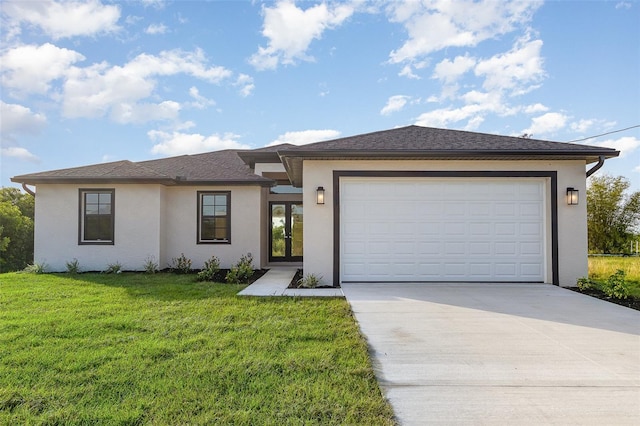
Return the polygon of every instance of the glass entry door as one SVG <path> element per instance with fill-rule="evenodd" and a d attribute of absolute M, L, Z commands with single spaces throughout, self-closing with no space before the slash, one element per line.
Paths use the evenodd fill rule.
<path fill-rule="evenodd" d="M 269 255 L 269 260 L 274 262 L 281 261 L 301 261 L 303 256 L 303 207 L 301 202 L 270 202 L 270 218 L 271 226 L 270 230 Z"/>

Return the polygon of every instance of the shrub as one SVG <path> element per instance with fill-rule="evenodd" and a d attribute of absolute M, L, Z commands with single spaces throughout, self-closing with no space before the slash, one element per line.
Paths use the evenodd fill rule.
<path fill-rule="evenodd" d="M 159 266 L 154 257 L 150 256 L 145 259 L 144 268 L 145 272 L 148 274 L 154 274 L 158 272 Z"/>
<path fill-rule="evenodd" d="M 41 262 L 41 263 L 34 262 L 33 264 L 30 264 L 25 267 L 22 272 L 27 273 L 40 274 L 45 274 L 48 267 L 48 266 L 45 262 Z"/>
<path fill-rule="evenodd" d="M 592 282 L 586 277 L 582 277 L 577 280 L 577 285 L 578 289 L 582 290 L 586 290 L 592 288 Z"/>
<path fill-rule="evenodd" d="M 314 274 L 306 274 L 304 277 L 299 280 L 298 281 L 298 288 L 314 288 L 318 286 L 321 282 L 322 278 L 322 276 L 318 276 Z"/>
<path fill-rule="evenodd" d="M 618 269 L 615 273 L 610 276 L 603 285 L 602 288 L 603 292 L 610 298 L 627 299 L 629 295 L 629 290 L 628 285 L 625 278 L 625 271 Z"/>
<path fill-rule="evenodd" d="M 79 262 L 77 258 L 75 258 L 71 261 L 67 261 L 66 264 L 66 269 L 67 273 L 72 274 L 77 274 L 81 271 L 80 270 Z"/>
<path fill-rule="evenodd" d="M 252 262 L 252 256 L 249 252 L 247 255 L 242 256 L 240 260 L 230 269 L 226 276 L 226 281 L 229 283 L 247 283 L 254 272 Z"/>
<path fill-rule="evenodd" d="M 197 281 L 213 281 L 216 275 L 220 269 L 220 263 L 218 257 L 213 256 L 208 260 L 204 262 L 204 267 L 197 275 Z"/>
<path fill-rule="evenodd" d="M 192 261 L 183 254 L 185 253 L 180 253 L 182 255 L 177 258 L 173 258 L 171 263 L 170 268 L 173 272 L 181 274 L 187 274 L 191 272 Z"/>
<path fill-rule="evenodd" d="M 116 262 L 108 264 L 107 268 L 103 271 L 103 273 L 108 274 L 120 274 L 122 271 L 122 265 L 118 262 L 116 260 Z"/>

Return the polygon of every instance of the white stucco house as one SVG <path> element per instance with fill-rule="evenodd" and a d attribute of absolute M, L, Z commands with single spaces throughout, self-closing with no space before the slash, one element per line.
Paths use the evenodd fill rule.
<path fill-rule="evenodd" d="M 53 271 L 64 271 L 66 262 L 76 258 L 83 270 L 104 270 L 109 263 L 119 262 L 125 270 L 142 270 L 146 259 L 153 258 L 164 268 L 183 252 L 197 269 L 214 254 L 228 268 L 244 254 L 252 253 L 256 266 L 301 265 L 305 272 L 322 276 L 324 285 L 351 282 L 535 282 L 571 286 L 587 272 L 586 177 L 619 152 L 609 148 L 414 126 L 410 126 L 299 146 L 283 145 L 253 150 L 229 150 L 138 162 L 123 161 L 16 176 L 11 181 L 36 188 L 35 262 L 45 262 Z"/>

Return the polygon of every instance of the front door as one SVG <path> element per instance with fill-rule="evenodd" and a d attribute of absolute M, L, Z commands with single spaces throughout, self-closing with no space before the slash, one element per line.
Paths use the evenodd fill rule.
<path fill-rule="evenodd" d="M 283 261 L 293 261 L 298 262 L 302 260 L 303 252 L 303 207 L 301 202 L 270 202 L 270 219 L 271 223 L 269 245 L 269 260 L 274 262 Z"/>

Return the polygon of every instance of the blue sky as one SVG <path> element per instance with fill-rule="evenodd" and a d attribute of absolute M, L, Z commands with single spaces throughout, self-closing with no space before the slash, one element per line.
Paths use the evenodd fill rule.
<path fill-rule="evenodd" d="M 322 2 L 302 1 L 51 1 L 1 1 L 0 49 L 2 166 L 0 185 L 13 186 L 8 178 L 20 174 L 126 159 L 136 161 L 229 148 L 255 148 L 282 142 L 301 144 L 413 124 L 509 135 L 529 134 L 536 138 L 567 142 L 640 124 L 640 3 L 635 1 L 359 1 Z M 607 161 L 603 172 L 628 177 L 634 190 L 640 190 L 640 128 L 636 128 L 579 142 L 621 149 L 621 158 Z"/>

